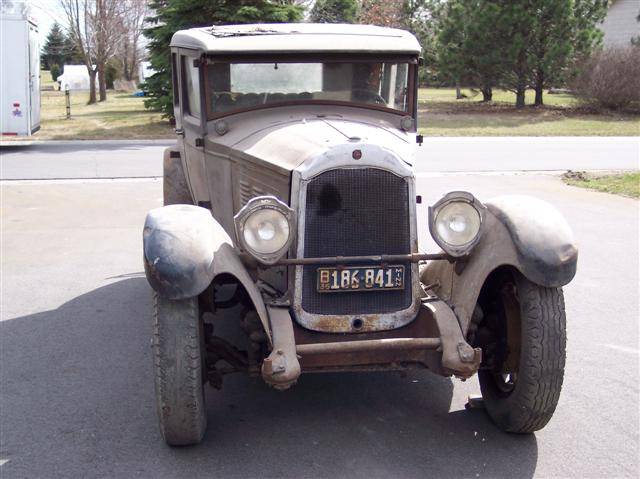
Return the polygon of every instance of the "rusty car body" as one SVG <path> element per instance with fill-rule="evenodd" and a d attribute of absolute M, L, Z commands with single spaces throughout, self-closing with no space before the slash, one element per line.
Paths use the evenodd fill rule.
<path fill-rule="evenodd" d="M 507 431 L 530 432 L 544 426 L 553 413 L 562 382 L 565 341 L 562 289 L 575 275 L 578 253 L 566 221 L 550 204 L 525 196 L 502 197 L 481 202 L 470 193 L 453 190 L 429 208 L 429 218 L 417 216 L 413 159 L 417 140 L 417 83 L 421 49 L 413 35 L 403 30 L 357 25 L 276 24 L 199 28 L 176 32 L 171 43 L 177 143 L 164 154 L 164 206 L 149 212 L 144 227 L 144 267 L 154 294 L 154 350 L 158 412 L 162 434 L 171 446 L 200 442 L 205 430 L 204 383 L 220 388 L 225 374 L 240 372 L 262 377 L 267 384 L 285 391 L 305 372 L 376 371 L 426 368 L 436 374 L 466 379 L 479 372 L 486 409 L 498 426 Z M 219 321 L 241 325 L 245 344 L 238 345 L 216 334 Z M 440 250 L 426 253 L 419 250 L 418 222 L 425 222 Z"/>

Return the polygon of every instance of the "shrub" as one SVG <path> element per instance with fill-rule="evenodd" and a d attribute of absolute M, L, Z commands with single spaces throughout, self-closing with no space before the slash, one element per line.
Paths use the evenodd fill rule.
<path fill-rule="evenodd" d="M 61 72 L 60 65 L 54 63 L 50 65 L 50 74 L 53 81 L 56 81 Z"/>
<path fill-rule="evenodd" d="M 628 47 L 613 47 L 602 50 L 591 56 L 583 65 L 575 81 L 574 88 L 577 95 L 585 101 L 608 108 L 615 109 L 624 108 L 635 102 L 640 102 L 640 46 L 630 46 Z"/>

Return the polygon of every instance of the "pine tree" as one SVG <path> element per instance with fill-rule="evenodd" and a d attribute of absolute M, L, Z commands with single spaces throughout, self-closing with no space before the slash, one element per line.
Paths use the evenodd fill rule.
<path fill-rule="evenodd" d="M 317 0 L 312 9 L 310 15 L 310 21 L 318 23 L 356 23 L 358 14 L 358 5 L 355 0 Z"/>
<path fill-rule="evenodd" d="M 82 64 L 84 61 L 83 57 L 82 52 L 78 49 L 77 42 L 75 42 L 70 34 L 65 35 L 64 52 L 64 64 Z"/>
<path fill-rule="evenodd" d="M 500 44 L 495 46 L 501 50 L 502 62 L 505 70 L 501 73 L 502 81 L 502 86 L 516 94 L 516 107 L 521 108 L 525 106 L 525 94 L 531 83 L 534 60 L 531 50 L 535 38 L 537 22 L 537 12 L 532 8 L 532 0 L 512 0 L 507 2 L 495 0 L 499 7 L 496 11 L 496 16 L 494 20 L 494 29 L 497 34 L 496 38 L 500 39 Z"/>
<path fill-rule="evenodd" d="M 543 89 L 556 84 L 563 83 L 566 79 L 574 59 L 582 58 L 590 55 L 594 48 L 600 43 L 602 35 L 597 26 L 605 17 L 607 9 L 608 0 L 537 0 L 532 3 L 536 14 L 535 32 L 530 53 L 533 57 L 533 72 L 532 85 L 535 90 L 535 105 L 543 105 Z"/>
<path fill-rule="evenodd" d="M 41 55 L 42 62 L 45 69 L 51 69 L 54 64 L 60 67 L 65 64 L 66 54 L 66 50 L 65 46 L 66 36 L 60 25 L 56 21 L 53 25 L 47 36 Z"/>
<path fill-rule="evenodd" d="M 153 26 L 145 30 L 145 36 L 149 39 L 148 50 L 152 68 L 156 72 L 143 83 L 142 88 L 148 98 L 145 102 L 145 107 L 163 112 L 166 117 L 174 118 L 173 110 L 170 56 L 170 39 L 176 31 L 183 29 L 204 26 L 230 24 L 295 22 L 302 19 L 303 9 L 292 0 L 241 0 L 230 2 L 223 0 L 151 0 L 150 9 L 155 12 L 148 20 Z"/>
<path fill-rule="evenodd" d="M 468 83 L 481 88 L 484 100 L 490 100 L 493 86 L 500 86 L 516 93 L 516 107 L 524 107 L 526 90 L 532 87 L 536 90 L 535 105 L 543 105 L 543 89 L 565 81 L 578 59 L 588 56 L 600 40 L 601 34 L 597 28 L 606 13 L 607 0 L 449 0 L 443 9 L 438 36 L 438 60 L 440 69 L 450 81 Z"/>
<path fill-rule="evenodd" d="M 440 76 L 448 82 L 455 84 L 457 87 L 468 80 L 467 76 L 469 72 L 468 65 L 469 57 L 465 51 L 466 37 L 468 26 L 467 11 L 464 0 L 450 0 L 444 7 L 440 13 L 439 28 L 436 38 L 437 46 L 436 51 L 436 55 Z"/>
<path fill-rule="evenodd" d="M 448 79 L 457 84 L 468 84 L 479 87 L 483 95 L 483 101 L 491 101 L 493 88 L 497 86 L 502 77 L 503 67 L 502 39 L 494 24 L 499 13 L 499 6 L 493 2 L 489 2 L 482 0 L 451 0 L 445 5 L 440 14 L 440 26 L 437 38 L 437 56 L 440 70 Z"/>

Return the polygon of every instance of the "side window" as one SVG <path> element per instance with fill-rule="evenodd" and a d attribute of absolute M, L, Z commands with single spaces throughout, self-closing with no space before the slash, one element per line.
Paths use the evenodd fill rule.
<path fill-rule="evenodd" d="M 199 73 L 199 69 L 193 66 L 193 58 L 184 56 L 181 57 L 183 95 L 183 99 L 185 112 L 195 117 L 200 118 L 200 96 Z"/>
<path fill-rule="evenodd" d="M 178 87 L 178 74 L 177 55 L 174 53 L 172 53 L 171 58 L 172 75 L 173 97 L 173 103 L 176 107 L 179 106 L 179 96 L 180 98 Z"/>

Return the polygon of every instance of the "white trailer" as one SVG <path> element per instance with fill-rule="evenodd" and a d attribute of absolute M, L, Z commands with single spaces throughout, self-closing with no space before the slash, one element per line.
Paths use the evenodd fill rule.
<path fill-rule="evenodd" d="M 28 3 L 17 1 L 0 0 L 0 130 L 3 136 L 30 136 L 40 129 L 40 49 L 37 23 L 29 14 Z"/>

